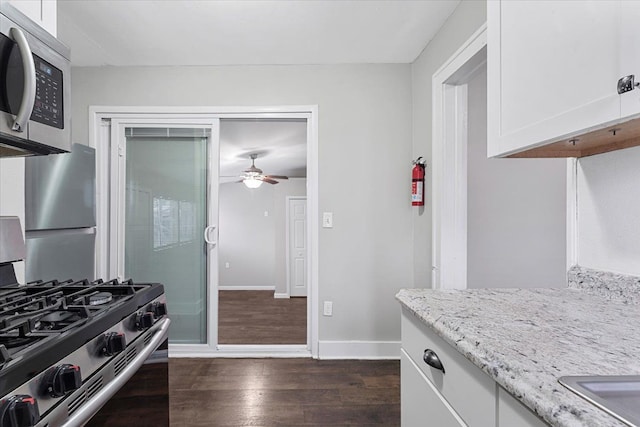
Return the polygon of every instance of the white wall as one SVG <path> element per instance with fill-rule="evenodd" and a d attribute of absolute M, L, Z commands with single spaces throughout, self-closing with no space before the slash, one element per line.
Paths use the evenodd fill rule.
<path fill-rule="evenodd" d="M 93 105 L 250 105 L 319 105 L 319 210 L 334 212 L 334 228 L 319 230 L 319 308 L 324 300 L 334 301 L 333 317 L 320 317 L 318 338 L 322 341 L 400 341 L 399 305 L 393 297 L 399 289 L 413 286 L 412 226 L 409 188 L 412 150 L 411 121 L 411 66 L 407 64 L 377 65 L 295 66 L 96 68 L 73 68 L 72 73 L 73 133 L 75 142 L 88 139 L 88 106 Z"/>
<path fill-rule="evenodd" d="M 286 249 L 287 209 L 287 196 L 305 196 L 307 183 L 306 178 L 293 178 L 281 181 L 276 185 L 263 184 L 260 188 L 252 189 L 237 183 L 228 183 L 220 185 L 219 200 L 219 218 L 220 232 L 218 245 L 219 249 L 219 285 L 225 287 L 262 287 L 275 289 L 276 293 L 283 294 L 287 293 Z M 225 267 L 228 261 L 229 268 Z"/>
<path fill-rule="evenodd" d="M 640 276 L 640 147 L 626 149 L 580 159 L 578 163 L 577 189 L 578 205 L 578 264 L 590 268 Z"/>
<path fill-rule="evenodd" d="M 219 185 L 219 285 L 225 287 L 275 287 L 275 223 L 277 219 L 274 214 L 274 186 L 266 184 L 256 189 L 249 189 L 245 185 L 233 182 Z M 228 262 L 229 268 L 225 268 Z"/>
<path fill-rule="evenodd" d="M 426 175 L 425 204 L 424 208 L 413 208 L 411 213 L 413 226 L 413 287 L 431 287 L 432 250 L 431 245 L 432 206 L 431 202 L 432 164 L 431 154 L 432 124 L 432 76 L 448 58 L 452 56 L 472 34 L 486 22 L 486 1 L 462 1 L 437 34 L 411 66 L 412 86 L 413 147 L 411 157 L 416 158 L 421 155 L 427 162 Z M 408 162 L 405 166 L 406 171 L 405 180 L 409 183 L 411 166 Z"/>
<path fill-rule="evenodd" d="M 275 293 L 286 294 L 286 196 L 306 196 L 306 178 L 292 178 L 288 180 L 282 180 L 276 185 L 263 184 L 259 189 L 250 189 L 238 183 L 226 183 L 219 186 L 219 285 L 225 287 L 263 287 L 275 289 Z M 225 267 L 228 261 L 229 268 Z"/>
<path fill-rule="evenodd" d="M 521 287 L 566 287 L 566 159 L 487 159 L 487 74 L 485 66 L 468 84 L 468 134 L 467 157 L 468 162 L 467 191 L 468 224 L 467 283 L 468 288 Z"/>

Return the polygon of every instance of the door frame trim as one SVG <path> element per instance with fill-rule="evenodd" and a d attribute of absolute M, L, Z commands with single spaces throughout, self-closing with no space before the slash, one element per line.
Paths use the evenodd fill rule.
<path fill-rule="evenodd" d="M 104 276 L 107 271 L 106 266 L 108 262 L 108 216 L 102 211 L 108 207 L 108 197 L 109 159 L 105 157 L 104 147 L 98 147 L 103 138 L 103 120 L 130 118 L 135 115 L 136 119 L 153 118 L 162 115 L 173 118 L 195 119 L 252 118 L 307 118 L 307 167 L 308 269 L 307 274 L 309 294 L 307 300 L 307 345 L 287 346 L 277 345 L 260 347 L 259 353 L 251 346 L 221 346 L 216 343 L 195 345 L 179 344 L 171 345 L 169 350 L 172 357 L 185 357 L 191 354 L 197 354 L 203 357 L 219 357 L 225 355 L 254 357 L 258 354 L 276 356 L 290 354 L 298 357 L 309 355 L 314 358 L 318 358 L 318 319 L 319 277 L 318 273 L 319 263 L 318 257 L 319 247 L 319 216 L 318 117 L 318 105 L 292 105 L 290 106 L 96 106 L 89 106 L 89 146 L 96 148 L 97 158 L 96 194 L 97 226 L 96 245 L 97 273 Z"/>
<path fill-rule="evenodd" d="M 466 288 L 466 196 L 466 128 L 459 126 L 462 121 L 466 122 L 466 88 L 462 87 L 477 68 L 485 63 L 477 64 L 472 61 L 487 45 L 487 26 L 485 22 L 432 76 L 432 121 L 433 125 L 432 138 L 432 167 L 433 171 L 432 188 L 432 287 L 436 289 L 457 289 Z M 462 158 L 465 164 L 464 168 L 457 166 Z M 443 237 L 447 229 L 452 235 Z M 465 280 L 459 280 L 463 275 Z M 451 219 L 447 225 L 447 219 Z"/>

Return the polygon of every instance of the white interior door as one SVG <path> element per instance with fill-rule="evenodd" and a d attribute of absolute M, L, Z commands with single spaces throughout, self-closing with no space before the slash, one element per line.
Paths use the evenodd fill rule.
<path fill-rule="evenodd" d="M 210 344 L 216 342 L 217 334 L 216 316 L 211 316 L 211 307 L 217 307 L 217 293 L 212 291 L 217 280 L 217 240 L 218 120 L 156 119 L 128 119 L 112 121 L 111 167 L 114 171 L 111 192 L 111 225 L 110 264 L 111 274 L 120 278 L 130 278 L 137 282 L 158 282 L 164 285 L 172 324 L 169 339 L 172 344 Z"/>
<path fill-rule="evenodd" d="M 287 210 L 288 230 L 287 247 L 288 251 L 288 271 L 287 278 L 289 293 L 291 297 L 307 297 L 307 291 L 307 202 L 306 197 L 289 197 Z"/>

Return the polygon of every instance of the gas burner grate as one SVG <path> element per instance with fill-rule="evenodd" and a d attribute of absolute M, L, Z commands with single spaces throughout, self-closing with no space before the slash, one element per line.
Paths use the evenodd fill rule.
<path fill-rule="evenodd" d="M 17 336 L 0 336 L 0 345 L 4 345 L 6 349 L 12 349 L 24 346 L 31 344 L 40 338 L 35 337 Z"/>
<path fill-rule="evenodd" d="M 70 328 L 70 327 L 75 326 L 80 322 L 85 321 L 88 316 L 87 313 L 83 313 L 79 310 L 72 311 L 70 310 L 62 310 L 58 311 L 54 311 L 39 318 L 35 323 L 33 330 L 38 331 L 62 331 Z"/>

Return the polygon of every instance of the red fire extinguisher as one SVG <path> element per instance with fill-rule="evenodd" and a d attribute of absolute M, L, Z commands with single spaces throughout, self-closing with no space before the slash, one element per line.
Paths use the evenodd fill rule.
<path fill-rule="evenodd" d="M 423 161 L 421 156 L 411 162 L 414 166 L 412 170 L 412 191 L 411 196 L 412 206 L 424 206 L 424 187 L 425 169 L 426 165 L 424 159 Z"/>

